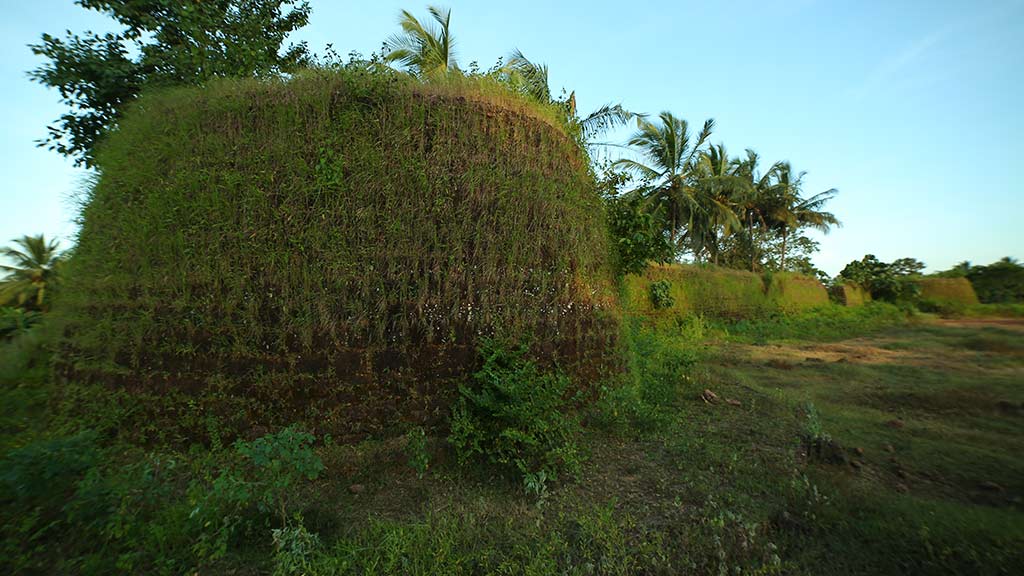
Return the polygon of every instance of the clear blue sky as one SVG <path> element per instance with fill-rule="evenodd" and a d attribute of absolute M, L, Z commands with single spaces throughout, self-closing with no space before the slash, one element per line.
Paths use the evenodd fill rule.
<path fill-rule="evenodd" d="M 734 155 L 751 146 L 767 161 L 788 160 L 806 172 L 806 193 L 837 187 L 841 193 L 831 206 L 845 226 L 823 239 L 817 264 L 833 275 L 847 262 L 872 252 L 884 261 L 911 255 L 925 261 L 933 271 L 966 260 L 985 264 L 1006 255 L 1024 258 L 1024 233 L 1021 226 L 1024 152 L 1024 0 L 819 1 L 803 0 L 712 2 L 549 2 L 448 1 L 461 64 L 477 60 L 484 69 L 515 47 L 550 66 L 553 87 L 575 90 L 582 112 L 611 101 L 648 114 L 668 110 L 697 124 L 712 116 L 718 125 L 713 142 L 724 142 Z M 26 46 L 45 32 L 106 30 L 108 21 L 65 0 L 6 2 L 0 26 L 0 104 L 7 113 L 0 142 L 0 162 L 7 181 L 1 192 L 0 243 L 23 234 L 41 232 L 67 239 L 73 234 L 74 207 L 68 199 L 85 175 L 61 157 L 32 144 L 62 111 L 57 94 L 29 81 L 24 73 L 40 64 Z M 425 5 L 408 1 L 345 2 L 314 0 L 311 24 L 297 36 L 319 53 L 330 42 L 342 55 L 353 49 L 369 54 L 394 30 L 401 7 L 426 19 Z"/>

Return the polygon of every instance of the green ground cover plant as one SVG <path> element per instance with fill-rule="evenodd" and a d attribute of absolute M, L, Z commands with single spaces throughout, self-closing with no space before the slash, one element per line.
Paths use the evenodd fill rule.
<path fill-rule="evenodd" d="M 759 324 L 754 338 L 722 333 L 722 326 L 698 318 L 669 328 L 638 317 L 625 323 L 630 370 L 608 384 L 598 401 L 581 411 L 572 433 L 579 471 L 528 494 L 521 476 L 479 457 L 460 465 L 457 449 L 434 430 L 350 444 L 286 428 L 221 448 L 137 447 L 108 432 L 88 432 L 102 409 L 98 401 L 76 424 L 48 409 L 56 390 L 27 363 L 0 380 L 4 402 L 27 417 L 7 420 L 0 429 L 3 568 L 9 572 L 178 574 L 191 571 L 281 574 L 594 573 L 976 574 L 1011 573 L 1022 559 L 1020 430 L 1022 333 L 1008 322 L 967 324 L 927 318 L 909 323 L 897 307 L 877 303 L 859 308 L 832 307 L 841 316 L 814 330 L 809 315 L 791 323 Z M 540 401 L 524 398 L 526 381 L 545 380 L 561 390 L 558 373 L 528 362 L 505 346 L 470 387 L 518 390 L 518 403 L 563 407 L 553 394 Z M 518 406 L 501 432 L 551 430 L 552 412 Z M 811 454 L 809 440 L 831 442 L 827 458 Z M 410 454 L 425 455 L 429 468 L 410 467 Z M 482 442 L 483 451 L 525 446 Z M 45 357 L 48 346 L 18 346 Z M 36 329 L 0 348 L 5 354 Z"/>
<path fill-rule="evenodd" d="M 764 317 L 727 322 L 719 321 L 714 324 L 730 339 L 747 342 L 764 342 L 777 339 L 836 340 L 868 333 L 879 329 L 903 324 L 913 318 L 914 313 L 905 308 L 884 302 L 873 302 L 853 308 L 833 305 L 827 305 L 793 314 L 778 313 Z"/>

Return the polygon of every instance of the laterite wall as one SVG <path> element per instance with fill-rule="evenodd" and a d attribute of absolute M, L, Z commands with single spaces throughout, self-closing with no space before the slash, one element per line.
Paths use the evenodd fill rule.
<path fill-rule="evenodd" d="M 961 306 L 978 304 L 979 300 L 969 280 L 965 278 L 938 278 L 924 277 L 917 281 L 920 291 L 919 297 L 923 301 L 942 306 Z"/>
<path fill-rule="evenodd" d="M 146 95 L 129 110 L 97 155 L 101 176 L 84 211 L 80 240 L 68 276 L 62 313 L 68 326 L 57 371 L 66 380 L 98 382 L 134 394 L 142 413 L 180 424 L 212 418 L 238 434 L 297 421 L 337 437 L 358 437 L 415 423 L 441 423 L 459 384 L 476 366 L 475 350 L 480 337 L 534 338 L 534 357 L 542 363 L 559 363 L 584 388 L 617 359 L 618 308 L 601 201 L 581 150 L 562 130 L 556 111 L 530 104 L 495 85 L 468 82 L 427 87 L 401 75 L 346 72 L 301 76 L 287 82 L 235 81 Z"/>
<path fill-rule="evenodd" d="M 861 306 L 871 301 L 871 297 L 870 293 L 858 284 L 850 282 L 836 285 L 832 287 L 830 291 L 837 303 L 847 306 Z"/>

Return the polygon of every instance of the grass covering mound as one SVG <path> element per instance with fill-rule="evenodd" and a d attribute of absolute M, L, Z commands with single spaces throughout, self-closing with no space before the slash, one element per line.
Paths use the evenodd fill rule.
<path fill-rule="evenodd" d="M 474 367 L 480 337 L 519 339 L 537 336 L 532 352 L 540 362 L 557 362 L 584 384 L 613 359 L 617 317 L 603 209 L 584 156 L 548 108 L 526 102 L 496 85 L 477 82 L 425 86 L 399 74 L 346 71 L 303 75 L 286 82 L 223 81 L 202 89 L 178 89 L 147 95 L 134 105 L 96 156 L 101 174 L 82 213 L 82 227 L 62 304 L 67 333 L 58 368 L 68 381 L 98 381 L 133 393 L 133 405 L 152 406 L 179 426 L 201 428 L 210 417 L 241 430 L 304 420 L 317 431 L 361 435 L 401 421 L 430 422 L 442 417 L 460 379 Z"/>
<path fill-rule="evenodd" d="M 840 304 L 847 306 L 860 306 L 872 301 L 870 293 L 858 284 L 850 282 L 847 282 L 842 284 L 838 284 L 831 287 L 830 293 L 834 300 Z"/>
<path fill-rule="evenodd" d="M 942 310 L 966 307 L 979 304 L 979 300 L 969 280 L 965 278 L 937 278 L 925 277 L 917 281 L 920 288 L 920 299 L 922 303 L 926 307 Z"/>
<path fill-rule="evenodd" d="M 701 314 L 710 317 L 732 319 L 748 319 L 779 311 L 793 311 L 828 304 L 828 296 L 823 286 L 815 279 L 791 273 L 776 273 L 767 282 L 760 276 L 751 272 L 728 269 L 673 264 L 669 265 L 652 265 L 641 275 L 629 275 L 624 279 L 625 304 L 629 309 L 657 320 L 680 318 L 692 314 Z M 659 303 L 652 300 L 652 287 L 667 286 L 668 298 Z"/>

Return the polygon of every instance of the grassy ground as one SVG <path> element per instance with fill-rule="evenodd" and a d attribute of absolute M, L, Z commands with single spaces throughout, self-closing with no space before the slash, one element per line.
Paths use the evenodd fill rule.
<path fill-rule="evenodd" d="M 108 478 L 116 497 L 91 513 L 83 485 L 59 495 L 59 505 L 32 504 L 59 524 L 38 536 L 6 527 L 0 564 L 25 573 L 136 573 L 479 574 L 773 574 L 1011 574 L 1024 558 L 1024 328 L 1022 321 L 928 320 L 908 324 L 859 318 L 831 319 L 826 327 L 802 319 L 710 330 L 699 323 L 668 332 L 637 328 L 632 343 L 634 380 L 609 390 L 604 399 L 584 414 L 580 446 L 587 457 L 580 475 L 527 495 L 521 484 L 487 467 L 458 465 L 443 437 L 429 434 L 425 446 L 413 450 L 404 434 L 345 447 L 320 438 L 314 447 L 326 471 L 290 491 L 290 508 L 312 539 L 273 540 L 270 530 L 280 524 L 271 511 L 247 510 L 219 555 L 196 543 L 209 541 L 209 526 L 195 526 L 196 509 L 231 449 L 171 453 L 125 447 L 108 438 L 99 440 L 99 463 L 84 477 Z M 45 383 L 45 371 L 22 362 L 15 377 L 1 370 L 3 418 L 0 422 L 0 452 L 77 432 L 74 422 L 47 425 L 59 394 Z M 430 459 L 422 478 L 409 464 L 411 455 Z"/>

